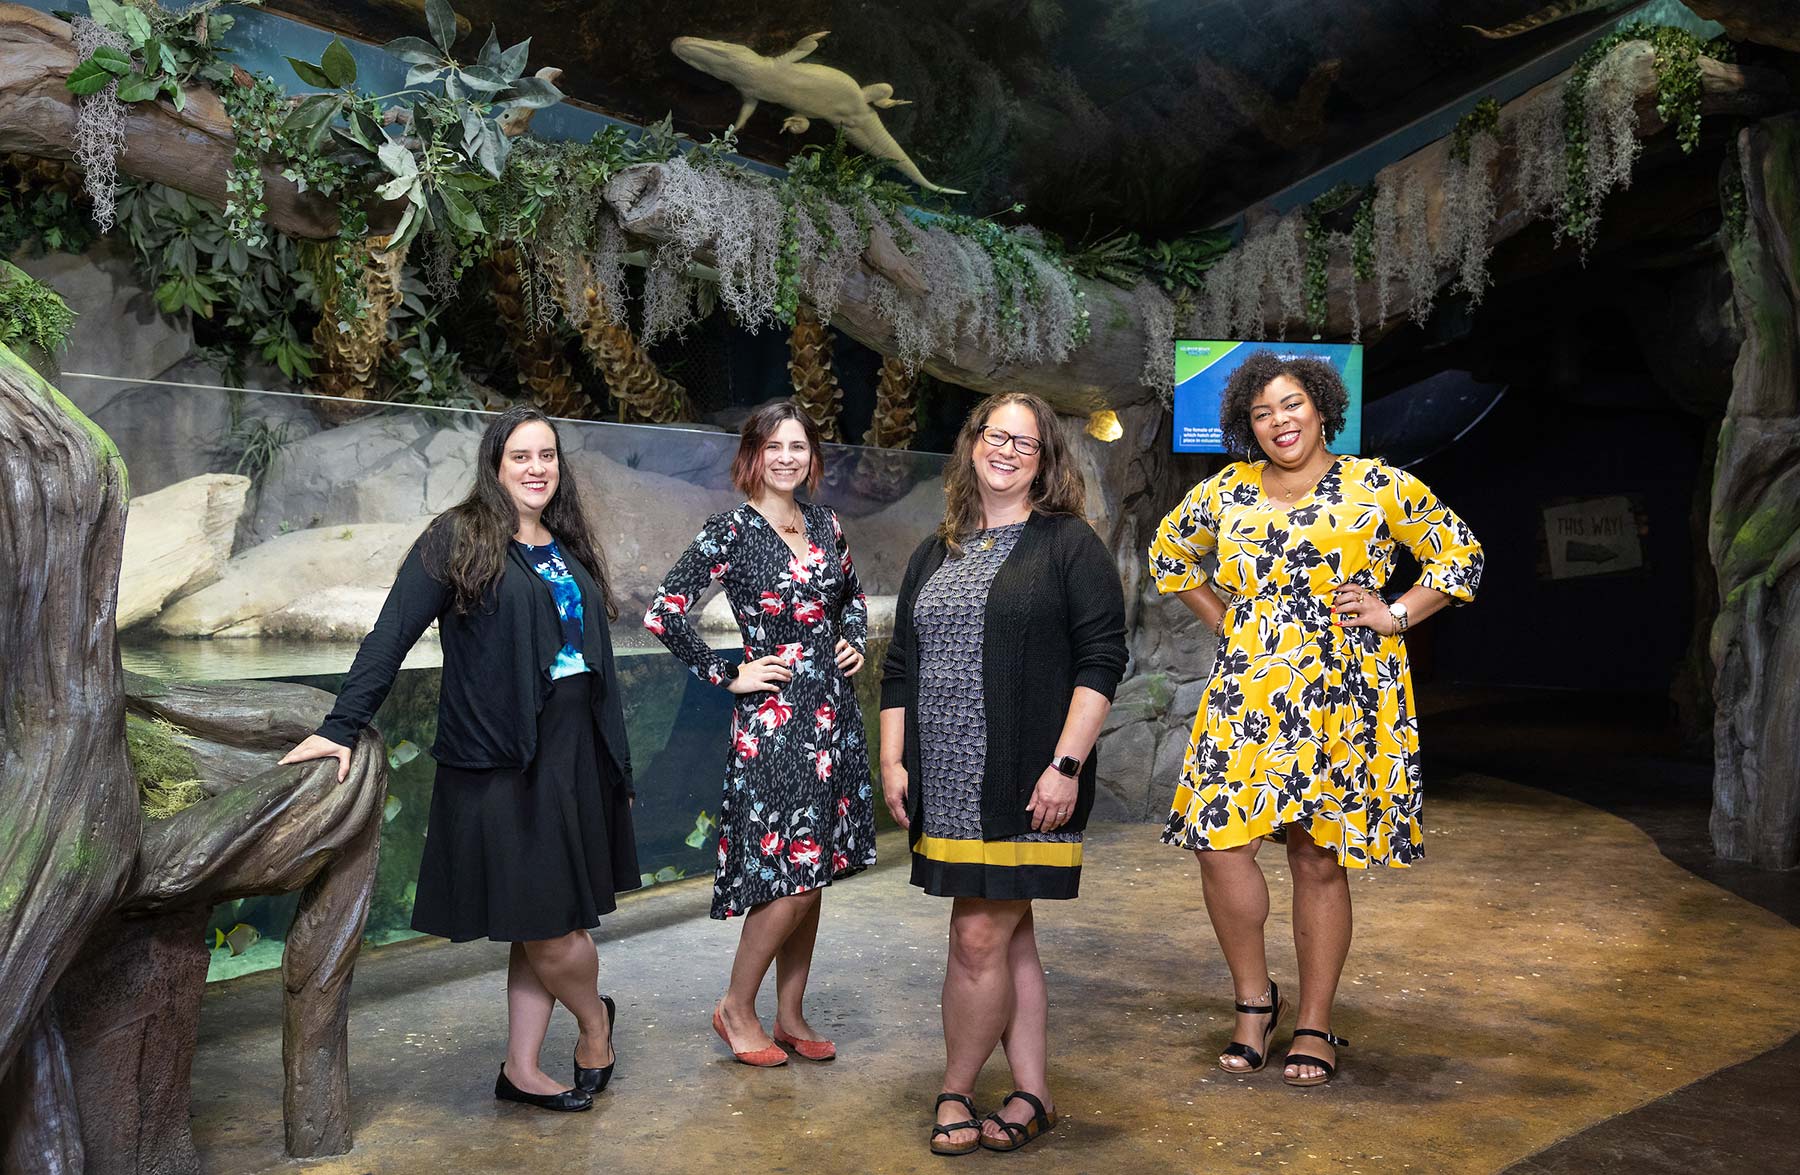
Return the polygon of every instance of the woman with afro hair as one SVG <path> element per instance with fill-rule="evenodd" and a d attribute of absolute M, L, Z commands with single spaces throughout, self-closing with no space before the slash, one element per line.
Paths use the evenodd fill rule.
<path fill-rule="evenodd" d="M 1483 569 L 1483 552 L 1467 526 L 1414 477 L 1377 459 L 1335 454 L 1327 447 L 1344 425 L 1349 395 L 1329 363 L 1259 350 L 1246 359 L 1227 384 L 1220 417 L 1225 444 L 1244 456 L 1192 489 L 1160 525 L 1148 557 L 1159 592 L 1175 595 L 1219 636 L 1216 662 L 1196 716 L 1163 842 L 1196 852 L 1209 916 L 1232 975 L 1238 1017 L 1219 1066 L 1232 1074 L 1260 1071 L 1287 1003 L 1266 969 L 1264 930 L 1271 899 L 1256 856 L 1265 838 L 1285 843 L 1293 884 L 1293 922 L 1299 974 L 1298 1018 L 1282 1077 L 1291 1086 L 1317 1086 L 1331 1079 L 1343 1040 L 1331 1032 L 1333 1000 L 1350 945 L 1352 918 L 1347 868 L 1407 867 L 1423 856 L 1417 730 L 1404 633 L 1450 603 L 1473 600 Z M 1388 588 L 1397 545 L 1405 545 L 1423 568 L 1417 582 L 1399 594 Z"/>

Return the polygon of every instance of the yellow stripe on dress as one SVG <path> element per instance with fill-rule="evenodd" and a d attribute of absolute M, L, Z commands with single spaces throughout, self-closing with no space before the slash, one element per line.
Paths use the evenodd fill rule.
<path fill-rule="evenodd" d="M 997 842 L 924 836 L 912 844 L 913 851 L 933 861 L 956 864 L 978 864 L 1009 867 L 1030 866 L 1079 867 L 1082 863 L 1082 842 L 1031 842 L 1011 841 Z"/>

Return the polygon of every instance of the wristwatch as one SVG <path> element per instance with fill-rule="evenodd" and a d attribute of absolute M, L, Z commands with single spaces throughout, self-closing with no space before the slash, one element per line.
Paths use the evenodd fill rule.
<path fill-rule="evenodd" d="M 1388 610 L 1395 620 L 1397 625 L 1396 634 L 1403 634 L 1407 630 L 1409 622 L 1409 615 L 1406 606 L 1397 600 L 1388 605 Z"/>
<path fill-rule="evenodd" d="M 1078 776 L 1081 766 L 1081 761 L 1072 756 L 1062 755 L 1052 760 L 1051 767 L 1060 773 L 1071 778 Z"/>

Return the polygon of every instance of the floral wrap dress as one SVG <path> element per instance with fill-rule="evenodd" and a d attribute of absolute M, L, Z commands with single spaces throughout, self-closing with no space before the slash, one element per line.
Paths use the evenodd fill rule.
<path fill-rule="evenodd" d="M 666 576 L 646 613 L 644 625 L 703 680 L 723 687 L 737 672 L 705 643 L 689 619 L 690 608 L 715 579 L 721 582 L 743 636 L 745 661 L 777 654 L 794 675 L 781 689 L 736 696 L 720 811 L 717 865 L 711 917 L 727 919 L 768 901 L 824 886 L 867 868 L 875 862 L 873 795 L 865 731 L 853 686 L 836 665 L 835 646 L 841 636 L 862 653 L 867 640 L 867 607 L 837 515 L 826 506 L 802 504 L 808 549 L 797 557 L 762 514 L 747 504 L 713 516 Z"/>
<path fill-rule="evenodd" d="M 1217 554 L 1216 582 L 1230 597 L 1214 669 L 1195 720 L 1163 841 L 1189 850 L 1225 849 L 1298 825 L 1347 867 L 1408 866 L 1423 855 L 1417 723 L 1404 638 L 1333 625 L 1333 588 L 1352 583 L 1382 594 L 1393 568 L 1396 544 L 1404 544 L 1423 567 L 1418 583 L 1462 602 L 1473 600 L 1483 571 L 1484 554 L 1469 528 L 1413 476 L 1376 459 L 1340 456 L 1311 491 L 1289 509 L 1266 498 L 1261 479 L 1266 462 L 1236 462 L 1194 488 L 1161 523 L 1150 551 L 1151 571 L 1160 593 L 1175 593 L 1207 583 L 1202 560 Z"/>

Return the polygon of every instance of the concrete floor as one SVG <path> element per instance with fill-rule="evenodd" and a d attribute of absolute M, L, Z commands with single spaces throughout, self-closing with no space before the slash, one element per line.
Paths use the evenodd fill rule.
<path fill-rule="evenodd" d="M 1340 1000 L 1337 1032 L 1352 1038 L 1338 1082 L 1317 1091 L 1287 1089 L 1274 1068 L 1246 1079 L 1217 1071 L 1212 1060 L 1230 1030 L 1230 984 L 1201 907 L 1196 862 L 1158 843 L 1154 826 L 1108 826 L 1092 831 L 1081 900 L 1040 906 L 1040 936 L 1052 991 L 1053 1081 L 1065 1124 L 1017 1156 L 974 1155 L 962 1161 L 1055 1171 L 1397 1171 L 1442 1172 L 1663 1170 L 1633 1120 L 1663 1131 L 1699 1130 L 1750 1082 L 1793 1079 L 1800 928 L 1669 861 L 1646 831 L 1593 805 L 1475 773 L 1438 771 L 1426 806 L 1428 861 L 1422 868 L 1355 877 L 1358 929 Z M 732 1063 L 708 1025 L 738 929 L 706 920 L 707 885 L 686 883 L 627 900 L 601 927 L 602 987 L 619 1000 L 619 1075 L 592 1113 L 564 1117 L 493 1102 L 490 1088 L 503 1051 L 503 949 L 488 944 L 400 946 L 366 956 L 357 973 L 352 1024 L 357 1150 L 339 1159 L 289 1164 L 280 1153 L 279 987 L 271 976 L 233 981 L 208 995 L 194 1080 L 194 1132 L 208 1172 L 486 1172 L 528 1167 L 618 1172 L 939 1170 L 924 1144 L 943 1056 L 937 1012 L 947 906 L 906 886 L 903 845 L 891 836 L 879 846 L 885 864 L 827 894 L 809 1016 L 840 1043 L 839 1061 L 760 1072 Z M 1794 1107 L 1756 1099 L 1731 1111 L 1732 1146 L 1704 1148 L 1721 1160 L 1759 1148 L 1794 1125 Z M 1294 976 L 1280 854 L 1264 852 L 1277 907 L 1269 932 L 1276 978 Z M 559 1014 L 546 1051 L 547 1068 L 567 1064 L 574 1024 Z M 984 1112 L 1011 1086 L 995 1061 L 977 1094 Z"/>

